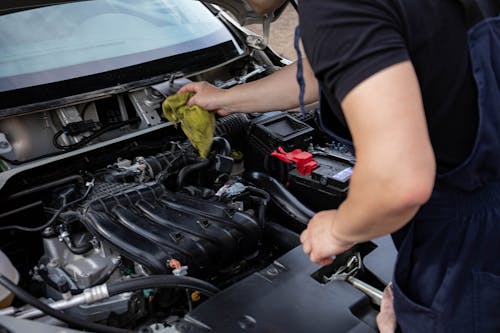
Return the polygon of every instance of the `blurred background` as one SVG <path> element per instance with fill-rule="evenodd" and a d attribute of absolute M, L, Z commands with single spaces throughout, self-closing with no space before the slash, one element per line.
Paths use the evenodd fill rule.
<path fill-rule="evenodd" d="M 276 21 L 271 24 L 271 31 L 269 44 L 274 51 L 290 60 L 295 61 L 297 58 L 293 45 L 295 28 L 298 24 L 298 17 L 294 8 L 289 4 L 277 21 Z M 249 28 L 255 32 L 262 35 L 262 25 L 250 25 Z"/>

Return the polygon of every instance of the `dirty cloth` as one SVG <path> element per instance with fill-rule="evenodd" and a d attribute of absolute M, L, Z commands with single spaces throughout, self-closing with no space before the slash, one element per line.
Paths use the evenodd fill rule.
<path fill-rule="evenodd" d="M 210 151 L 213 139 L 215 128 L 215 118 L 214 114 L 196 105 L 191 106 L 187 105 L 188 99 L 194 95 L 191 93 L 187 92 L 172 95 L 166 98 L 162 105 L 163 113 L 166 118 L 172 122 L 180 122 L 183 131 L 195 149 L 197 149 L 200 157 L 205 158 L 207 157 Z"/>

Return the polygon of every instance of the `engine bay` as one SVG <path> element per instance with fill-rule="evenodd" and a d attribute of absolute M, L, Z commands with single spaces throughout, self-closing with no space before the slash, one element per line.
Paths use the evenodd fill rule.
<path fill-rule="evenodd" d="M 275 331 L 272 325 L 257 326 L 261 316 L 267 317 L 265 305 L 255 305 L 260 311 L 238 310 L 250 299 L 264 302 L 262 292 L 271 286 L 257 287 L 275 279 L 276 287 L 283 272 L 296 276 L 298 280 L 285 282 L 287 290 L 278 291 L 280 298 L 265 304 L 291 304 L 286 298 L 308 285 L 314 286 L 306 300 L 312 307 L 336 307 L 332 299 L 324 303 L 321 289 L 332 282 L 326 278 L 357 262 L 360 266 L 350 273 L 381 290 L 389 280 L 394 254 L 392 248 L 380 254 L 369 269 L 360 267 L 367 257 L 387 246 L 374 243 L 360 244 L 326 268 L 315 267 L 301 252 L 299 236 L 316 210 L 336 208 L 345 197 L 355 159 L 349 148 L 323 134 L 317 123 L 316 107 L 312 106 L 305 115 L 278 111 L 265 114 L 235 114 L 217 119 L 216 132 L 208 159 L 201 158 L 176 125 L 165 120 L 161 112 L 161 102 L 190 80 L 206 80 L 224 88 L 256 79 L 278 68 L 265 53 L 259 50 L 250 57 L 238 59 L 222 67 L 184 77 L 173 76 L 163 82 L 84 100 L 74 104 L 31 112 L 25 115 L 0 119 L 0 253 L 4 253 L 19 273 L 17 284 L 38 299 L 81 321 L 150 332 L 190 332 L 216 329 L 221 332 L 258 327 L 263 331 Z M 338 283 L 349 301 L 337 305 L 342 313 L 334 322 L 322 327 L 326 330 L 337 324 L 340 332 L 350 324 L 341 323 L 343 315 L 354 327 L 360 323 L 374 330 L 377 304 L 355 288 Z M 0 314 L 57 326 L 65 324 L 16 299 L 11 307 L 0 310 Z M 169 276 L 176 282 L 168 286 L 143 284 L 116 289 L 112 296 L 101 288 L 149 280 L 159 276 Z M 291 321 L 285 331 L 301 331 Z M 225 323 L 223 314 L 232 308 L 234 312 Z M 308 169 L 303 154 L 307 161 L 314 160 L 317 166 Z M 203 283 L 189 285 L 186 279 L 194 279 Z M 390 263 L 382 269 L 379 261 Z M 234 304 L 238 292 L 242 298 Z"/>

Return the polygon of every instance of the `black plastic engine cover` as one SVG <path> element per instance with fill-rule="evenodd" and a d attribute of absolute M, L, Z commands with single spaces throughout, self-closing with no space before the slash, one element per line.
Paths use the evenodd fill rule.
<path fill-rule="evenodd" d="M 137 186 L 124 192 L 103 198 L 96 199 L 89 204 L 84 215 L 84 222 L 91 232 L 126 257 L 139 263 L 154 273 L 164 273 L 169 271 L 168 260 L 175 259 L 189 267 L 189 275 L 204 275 L 229 265 L 239 259 L 256 256 L 261 238 L 261 230 L 256 220 L 248 214 L 229 208 L 224 204 L 190 196 L 186 194 L 169 192 L 161 184 L 151 183 Z"/>
<path fill-rule="evenodd" d="M 210 332 L 225 333 L 249 332 L 270 333 L 304 333 L 308 332 L 321 333 L 373 333 L 378 332 L 375 319 L 378 312 L 366 295 L 347 282 L 338 280 L 325 283 L 319 282 L 315 276 L 320 270 L 324 271 L 328 266 L 320 267 L 310 261 L 309 256 L 304 254 L 302 246 L 298 246 L 273 262 L 271 265 L 247 277 L 215 295 L 197 307 L 175 326 L 178 331 L 184 333 L 206 333 Z M 364 244 L 359 244 L 357 249 L 362 252 L 364 271 L 369 271 L 375 279 L 385 285 L 390 281 L 397 253 L 390 238 L 386 236 Z M 335 261 L 331 266 L 338 267 Z M 381 290 L 380 286 L 373 285 Z"/>

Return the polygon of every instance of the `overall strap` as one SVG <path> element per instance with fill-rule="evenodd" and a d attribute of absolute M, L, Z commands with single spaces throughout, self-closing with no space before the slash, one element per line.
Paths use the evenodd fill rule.
<path fill-rule="evenodd" d="M 300 25 L 298 25 L 295 30 L 294 41 L 294 46 L 297 56 L 297 66 L 296 79 L 299 86 L 299 103 L 301 114 L 304 115 L 306 114 L 305 107 L 304 99 L 305 91 L 305 81 L 303 71 L 303 64 L 302 53 L 300 49 Z"/>

